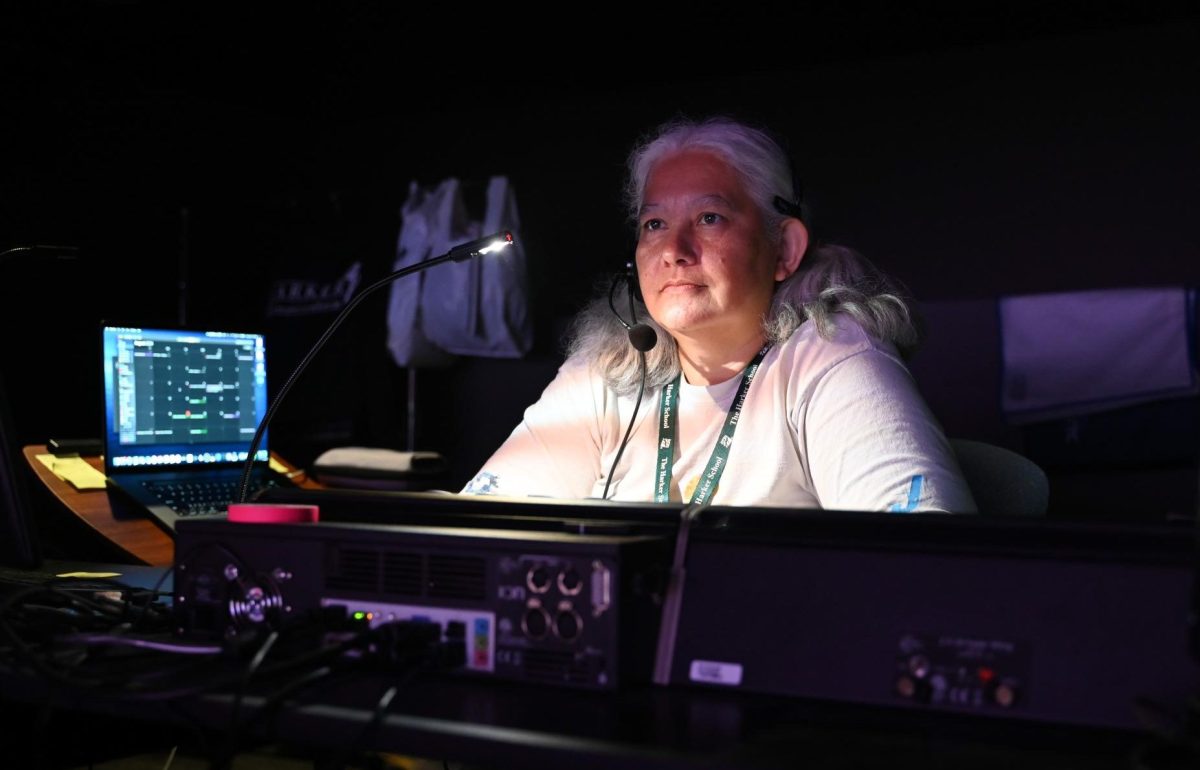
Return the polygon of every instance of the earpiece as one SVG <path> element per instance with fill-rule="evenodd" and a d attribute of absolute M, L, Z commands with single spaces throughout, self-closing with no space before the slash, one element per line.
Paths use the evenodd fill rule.
<path fill-rule="evenodd" d="M 804 201 L 804 187 L 795 162 L 795 157 L 790 150 L 790 143 L 786 136 L 772 129 L 764 129 L 768 136 L 777 146 L 786 159 L 789 169 L 792 182 L 792 193 L 790 199 L 780 195 L 774 196 L 772 203 L 776 211 L 784 216 L 793 217 L 805 222 L 803 207 Z"/>
<path fill-rule="evenodd" d="M 644 304 L 644 299 L 641 292 L 636 266 L 634 262 L 627 262 L 625 268 L 625 274 L 628 290 L 631 295 L 631 312 L 632 310 L 632 303 L 633 299 Z"/>
<path fill-rule="evenodd" d="M 773 205 L 777 212 L 785 216 L 793 217 L 802 221 L 804 220 L 802 209 L 799 203 L 794 203 L 785 199 L 781 196 L 775 196 L 773 199 Z"/>

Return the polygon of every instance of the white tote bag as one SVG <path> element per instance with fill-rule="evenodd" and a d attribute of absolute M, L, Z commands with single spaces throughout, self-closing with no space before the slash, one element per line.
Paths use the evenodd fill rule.
<path fill-rule="evenodd" d="M 403 367 L 424 367 L 445 366 L 452 361 L 453 357 L 432 343 L 424 334 L 420 302 L 422 281 L 440 266 L 392 281 L 387 312 L 387 345 L 396 364 Z M 451 188 L 448 184 L 431 191 L 424 190 L 414 180 L 409 186 L 408 196 L 401 209 L 402 219 L 393 271 L 419 263 L 438 254 L 430 254 L 432 232 L 439 226 L 436 221 L 442 198 Z M 456 184 L 453 193 L 457 195 Z"/>
<path fill-rule="evenodd" d="M 529 308 L 525 253 L 519 233 L 519 217 L 514 190 L 506 177 L 496 176 L 489 179 L 483 220 L 471 220 L 463 200 L 459 180 L 448 177 L 427 195 L 411 185 L 398 247 L 397 268 L 444 254 L 454 246 L 494 232 L 508 230 L 514 233 L 514 245 L 497 253 L 437 266 L 423 272 L 415 286 L 394 287 L 389 308 L 389 346 L 398 365 L 427 366 L 442 364 L 448 355 L 517 358 L 527 353 L 532 344 L 532 319 Z"/>

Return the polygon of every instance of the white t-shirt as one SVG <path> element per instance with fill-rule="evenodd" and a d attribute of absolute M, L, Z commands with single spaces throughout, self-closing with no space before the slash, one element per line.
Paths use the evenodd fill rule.
<path fill-rule="evenodd" d="M 977 509 L 945 436 L 892 345 L 872 339 L 850 318 L 839 314 L 833 339 L 820 338 L 811 322 L 804 323 L 786 342 L 771 347 L 749 388 L 712 504 L 870 511 L 930 511 L 973 512 Z M 518 426 L 463 491 L 473 493 L 582 499 L 602 497 L 609 470 L 633 413 L 635 396 L 617 397 L 584 360 L 568 359 Z M 681 382 L 670 500 L 687 502 L 707 465 L 742 378 L 737 376 L 712 387 Z M 628 444 L 613 474 L 608 500 L 654 501 L 657 473 L 660 389 L 645 392 Z"/>

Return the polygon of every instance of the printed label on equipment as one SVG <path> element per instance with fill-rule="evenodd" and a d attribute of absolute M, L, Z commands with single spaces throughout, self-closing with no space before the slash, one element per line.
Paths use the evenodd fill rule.
<path fill-rule="evenodd" d="M 741 664 L 699 660 L 693 660 L 690 664 L 689 675 L 690 680 L 695 682 L 733 686 L 739 686 L 742 681 L 743 668 Z"/>
<path fill-rule="evenodd" d="M 955 633 L 906 633 L 899 639 L 892 690 L 899 697 L 936 706 L 977 709 L 982 708 L 1019 709 L 1028 701 L 1032 669 L 1032 645 L 1028 642 Z"/>

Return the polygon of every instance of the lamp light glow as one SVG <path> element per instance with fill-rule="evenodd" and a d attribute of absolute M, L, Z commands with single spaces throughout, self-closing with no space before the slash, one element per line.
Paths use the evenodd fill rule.
<path fill-rule="evenodd" d="M 461 261 L 493 252 L 514 243 L 512 233 L 508 231 L 501 231 L 460 245 L 452 248 L 448 255 L 449 259 L 456 261 Z"/>
<path fill-rule="evenodd" d="M 514 243 L 511 233 L 505 232 L 503 236 L 496 239 L 487 245 L 479 249 L 479 254 L 484 255 L 504 248 Z"/>

